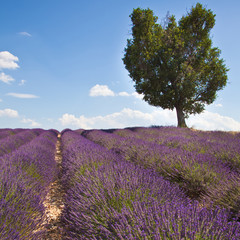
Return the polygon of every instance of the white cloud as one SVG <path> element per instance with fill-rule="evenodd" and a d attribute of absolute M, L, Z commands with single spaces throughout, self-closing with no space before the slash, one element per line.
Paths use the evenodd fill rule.
<path fill-rule="evenodd" d="M 170 123 L 171 125 L 175 124 L 176 115 L 173 111 L 157 109 L 150 113 L 144 113 L 140 111 L 127 108 L 125 108 L 120 112 L 113 113 L 105 116 L 99 116 L 88 118 L 84 116 L 77 117 L 71 114 L 64 114 L 59 120 L 63 126 L 81 128 L 87 129 L 98 128 L 120 128 L 134 126 L 144 126 L 157 125 L 155 124 L 162 125 L 166 125 Z"/>
<path fill-rule="evenodd" d="M 143 94 L 139 94 L 136 92 L 135 92 L 131 94 L 130 94 L 126 92 L 120 92 L 117 94 L 115 95 L 126 97 L 132 96 L 138 99 L 141 99 L 142 100 L 144 96 Z"/>
<path fill-rule="evenodd" d="M 20 86 L 24 85 L 26 82 L 26 80 L 21 80 L 19 83 Z"/>
<path fill-rule="evenodd" d="M 72 114 L 65 113 L 60 119 L 62 126 L 71 128 L 96 129 L 122 128 L 126 127 L 141 126 L 149 126 L 153 125 L 168 126 L 177 126 L 177 119 L 175 111 L 165 110 L 158 108 L 149 113 L 145 113 L 137 110 L 133 110 L 125 107 L 122 111 L 103 116 L 90 117 L 90 118 L 83 116 L 77 117 Z M 229 117 L 218 114 L 205 111 L 205 112 L 199 115 L 191 116 L 186 121 L 188 126 L 203 130 L 212 130 L 235 131 L 240 131 L 240 122 L 237 121 Z"/>
<path fill-rule="evenodd" d="M 31 119 L 23 118 L 21 122 L 23 123 L 30 124 L 30 127 L 40 127 L 41 125 L 41 124 Z"/>
<path fill-rule="evenodd" d="M 139 99 L 143 99 L 144 95 L 143 94 L 139 94 L 136 92 L 135 92 L 131 94 L 133 95 L 131 96 L 135 96 L 134 97 Z"/>
<path fill-rule="evenodd" d="M 6 117 L 17 118 L 18 116 L 18 112 L 16 110 L 8 109 L 3 109 L 5 110 L 0 110 L 0 117 Z"/>
<path fill-rule="evenodd" d="M 215 104 L 216 107 L 223 107 L 223 105 L 221 104 Z"/>
<path fill-rule="evenodd" d="M 127 96 L 131 96 L 129 93 L 125 92 L 119 92 L 118 95 L 120 96 L 124 96 L 122 97 Z"/>
<path fill-rule="evenodd" d="M 90 89 L 89 95 L 92 97 L 101 96 L 113 96 L 115 95 L 113 91 L 109 89 L 110 88 L 106 85 L 100 85 L 98 84 L 96 85 Z"/>
<path fill-rule="evenodd" d="M 144 94 L 139 94 L 136 92 L 130 94 L 124 91 L 123 92 L 115 93 L 106 85 L 102 85 L 96 84 L 95 86 L 90 89 L 89 96 L 93 97 L 102 96 L 116 96 L 127 97 L 132 96 L 138 99 L 143 99 Z"/>
<path fill-rule="evenodd" d="M 19 119 L 17 121 L 20 121 L 21 123 L 28 124 L 29 127 L 39 127 L 42 125 L 34 120 L 27 118 L 19 116 L 18 111 L 11 109 L 2 109 L 4 110 L 0 110 L 0 117 L 17 118 Z M 17 122 L 14 124 L 18 125 L 18 123 Z"/>
<path fill-rule="evenodd" d="M 65 126 L 75 126 L 73 127 L 88 129 L 92 127 L 88 127 L 93 125 L 93 123 L 88 122 L 88 120 L 92 121 L 84 116 L 83 115 L 78 118 L 71 114 L 65 113 L 67 114 L 65 114 L 59 119 L 62 125 Z"/>
<path fill-rule="evenodd" d="M 6 95 L 18 98 L 28 99 L 35 98 L 40 98 L 38 96 L 31 94 L 16 93 L 9 93 Z"/>
<path fill-rule="evenodd" d="M 0 99 L 0 103 L 1 102 L 4 100 Z"/>
<path fill-rule="evenodd" d="M 1 52 L 0 53 L 0 69 L 15 69 L 19 68 L 19 66 L 16 62 L 20 61 L 19 60 L 18 57 L 14 56 L 14 55 L 7 51 L 3 51 Z"/>
<path fill-rule="evenodd" d="M 232 131 L 240 131 L 240 122 L 237 121 L 227 116 L 223 116 L 217 113 L 213 113 L 208 111 L 204 111 L 202 114 L 193 116 L 190 117 L 188 123 L 189 126 L 192 126 L 198 129 L 205 130 L 213 130 Z"/>
<path fill-rule="evenodd" d="M 0 81 L 4 82 L 5 83 L 9 84 L 15 80 L 9 75 L 4 74 L 6 73 L 1 72 L 0 75 Z"/>
<path fill-rule="evenodd" d="M 23 36 L 32 37 L 32 35 L 30 33 L 26 32 L 20 32 L 17 34 L 19 34 Z"/>

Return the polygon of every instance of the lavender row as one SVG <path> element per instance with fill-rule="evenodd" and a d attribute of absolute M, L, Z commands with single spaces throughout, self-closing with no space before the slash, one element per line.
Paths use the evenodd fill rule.
<path fill-rule="evenodd" d="M 208 149 L 212 149 L 212 145 L 225 144 L 230 144 L 232 148 L 235 144 L 235 146 L 239 146 L 240 140 L 240 133 L 234 133 L 236 134 L 226 132 L 216 131 L 197 131 L 189 129 L 185 129 L 173 127 L 162 127 L 158 128 L 141 128 L 119 129 L 115 130 L 114 133 L 115 134 L 126 137 L 142 139 L 146 141 L 149 141 L 165 145 L 176 148 L 176 147 L 180 147 L 187 150 L 192 151 L 204 152 Z"/>
<path fill-rule="evenodd" d="M 15 151 L 0 158 L 0 225 L 0 239 L 3 240 L 11 239 L 26 240 L 24 239 L 33 240 L 41 239 L 43 232 L 39 230 L 43 222 L 45 209 L 44 208 L 43 202 L 47 193 L 48 187 L 55 177 L 57 173 L 57 166 L 54 158 L 55 154 L 55 147 L 57 136 L 55 132 L 42 130 L 40 135 L 30 142 L 21 146 Z"/>
<path fill-rule="evenodd" d="M 170 137 L 181 137 L 184 139 L 193 139 L 195 138 L 199 140 L 208 139 L 208 141 L 214 142 L 218 141 L 219 142 L 225 142 L 230 140 L 231 139 L 240 139 L 240 133 L 238 132 L 234 132 L 212 131 L 201 131 L 187 128 L 169 127 L 152 127 L 148 128 L 144 127 L 135 127 L 137 128 L 120 129 L 116 129 L 115 133 L 118 132 L 124 134 L 125 131 L 129 132 L 128 133 L 132 132 L 136 137 L 136 133 L 139 137 L 144 138 L 148 138 L 153 137 L 152 140 L 156 140 L 162 142 L 163 142 Z"/>
<path fill-rule="evenodd" d="M 36 129 L 32 130 L 25 130 L 21 131 L 16 134 L 13 135 L 11 134 L 8 136 L 0 140 L 0 157 L 6 154 L 10 153 L 18 148 L 23 145 L 32 140 L 36 137 L 40 135 L 43 131 L 42 129 Z"/>
<path fill-rule="evenodd" d="M 178 183 L 180 187 L 186 191 L 189 197 L 196 199 L 215 203 L 230 208 L 234 215 L 238 214 L 240 210 L 239 202 L 240 200 L 240 181 L 239 174 L 235 172 L 220 160 L 208 154 L 201 154 L 184 150 L 180 148 L 171 148 L 167 146 L 141 140 L 141 139 L 123 137 L 97 130 L 86 131 L 81 134 L 96 143 L 113 150 L 121 155 L 127 160 L 148 168 L 153 169 L 170 181 Z"/>
<path fill-rule="evenodd" d="M 196 200 L 192 202 L 178 186 L 165 180 L 154 171 L 124 160 L 121 156 L 84 138 L 78 134 L 71 131 L 65 131 L 62 137 L 63 151 L 63 167 L 64 175 L 63 184 L 66 190 L 65 208 L 63 218 L 66 228 L 66 235 L 64 239 L 119 239 L 123 240 L 142 239 L 210 239 L 238 239 L 240 236 L 240 225 L 236 222 L 228 222 L 228 211 L 217 208 L 210 210 L 201 206 Z"/>
<path fill-rule="evenodd" d="M 0 129 L 0 139 L 2 139 L 11 135 L 14 135 L 22 131 L 24 131 L 24 129 Z"/>
<path fill-rule="evenodd" d="M 114 133 L 124 137 L 142 139 L 146 141 L 149 141 L 175 148 L 180 148 L 187 151 L 210 154 L 220 160 L 226 163 L 230 168 L 237 170 L 240 174 L 240 133 L 232 133 L 217 131 L 208 132 L 200 131 L 194 131 L 190 129 L 183 129 L 171 127 L 163 127 L 159 128 L 137 128 L 117 130 Z"/>

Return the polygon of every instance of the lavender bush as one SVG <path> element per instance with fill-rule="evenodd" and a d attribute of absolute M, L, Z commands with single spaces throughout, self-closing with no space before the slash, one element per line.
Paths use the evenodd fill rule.
<path fill-rule="evenodd" d="M 64 176 L 63 183 L 66 189 L 66 206 L 63 217 L 66 227 L 66 239 L 238 239 L 240 236 L 240 227 L 238 222 L 228 222 L 229 214 L 228 210 L 217 208 L 206 208 L 197 201 L 192 201 L 177 185 L 166 180 L 162 177 L 153 169 L 146 169 L 141 165 L 125 160 L 122 154 L 118 154 L 83 138 L 79 134 L 69 131 L 65 131 L 62 138 L 63 148 L 63 164 Z M 104 133 L 100 136 L 104 139 Z M 124 145 L 119 143 L 120 148 Z"/>
<path fill-rule="evenodd" d="M 32 140 L 44 131 L 41 129 L 35 129 L 33 130 L 25 130 L 17 132 L 13 134 L 11 133 L 7 136 L 2 139 L 0 139 L 0 156 L 2 156 L 15 150 L 21 146 Z"/>
<path fill-rule="evenodd" d="M 211 155 L 224 162 L 230 167 L 235 170 L 239 172 L 240 170 L 240 133 L 232 133 L 217 131 L 194 131 L 190 129 L 179 129 L 175 127 L 162 127 L 160 128 L 143 128 L 123 129 L 114 131 L 114 133 L 121 136 L 134 138 L 141 139 L 171 147 L 176 148 L 180 148 L 189 151 L 194 152 L 211 154 Z"/>
<path fill-rule="evenodd" d="M 206 239 L 235 240 L 240 239 L 240 168 L 239 164 L 240 142 L 240 133 L 235 133 L 195 131 L 188 129 L 183 129 L 171 127 L 113 129 L 104 131 L 79 129 L 74 131 L 66 128 L 61 134 L 62 150 L 61 183 L 65 192 L 64 199 L 65 206 L 61 219 L 65 229 L 62 239 L 129 240 L 137 239 L 142 240 L 184 240 Z M 54 159 L 55 154 L 58 131 L 53 129 L 47 131 L 42 129 L 0 129 L 0 239 L 36 240 L 45 238 L 46 234 L 43 225 L 45 210 L 43 203 L 47 195 L 50 184 L 55 180 L 59 170 Z"/>
<path fill-rule="evenodd" d="M 41 231 L 37 231 L 42 223 L 44 215 L 44 210 L 43 201 L 46 195 L 48 186 L 53 180 L 57 172 L 56 164 L 54 160 L 55 150 L 55 146 L 57 138 L 56 133 L 50 131 L 40 130 L 41 134 L 30 142 L 23 145 L 16 150 L 8 154 L 6 154 L 0 158 L 0 216 L 0 240 L 15 239 L 41 239 Z M 34 129 L 28 131 L 33 131 L 32 135 L 36 134 Z"/>
<path fill-rule="evenodd" d="M 0 139 L 2 139 L 11 135 L 14 135 L 18 133 L 19 132 L 24 131 L 24 129 L 0 129 Z"/>
<path fill-rule="evenodd" d="M 198 201 L 207 200 L 209 203 L 213 201 L 216 205 L 220 204 L 225 207 L 229 208 L 234 212 L 238 214 L 240 211 L 240 181 L 235 181 L 239 179 L 239 173 L 226 162 L 210 153 L 200 153 L 196 151 L 191 151 L 178 147 L 174 148 L 163 144 L 158 144 L 152 141 L 150 142 L 138 138 L 128 130 L 124 132 L 126 137 L 120 136 L 102 131 L 96 130 L 82 132 L 84 136 L 98 144 L 99 144 L 113 150 L 123 156 L 127 160 L 143 166 L 146 168 L 150 168 L 156 171 L 166 179 L 178 183 L 181 188 L 185 190 L 190 198 L 200 200 Z M 174 136 L 175 132 L 186 131 L 177 128 L 173 133 Z M 230 193 L 231 199 L 224 196 L 229 195 Z M 220 197 L 216 200 L 216 194 Z M 227 184 L 222 185 L 223 181 Z M 171 128 L 167 128 L 167 130 L 171 130 Z M 126 133 L 129 133 L 130 138 Z M 170 135 L 171 131 L 167 133 Z M 212 137 L 213 139 L 218 137 Z"/>

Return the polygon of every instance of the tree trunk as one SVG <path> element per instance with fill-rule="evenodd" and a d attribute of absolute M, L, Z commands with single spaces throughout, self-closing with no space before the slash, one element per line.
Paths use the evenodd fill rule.
<path fill-rule="evenodd" d="M 178 107 L 176 107 L 177 116 L 178 122 L 178 127 L 186 128 L 187 126 L 185 121 L 185 117 L 182 109 Z"/>

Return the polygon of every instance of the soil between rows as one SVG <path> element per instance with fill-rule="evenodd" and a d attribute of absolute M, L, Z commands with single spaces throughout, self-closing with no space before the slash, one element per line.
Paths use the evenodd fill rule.
<path fill-rule="evenodd" d="M 62 163 L 61 142 L 61 134 L 58 134 L 58 138 L 56 146 L 56 149 L 55 160 L 57 164 L 58 170 L 58 174 L 57 178 L 50 186 L 49 191 L 44 202 L 45 209 L 45 218 L 43 226 L 45 228 L 46 232 L 45 236 L 41 239 L 44 240 L 57 240 L 62 239 L 63 231 L 63 225 L 61 221 L 61 215 L 64 208 L 64 191 L 61 183 L 62 171 Z"/>

